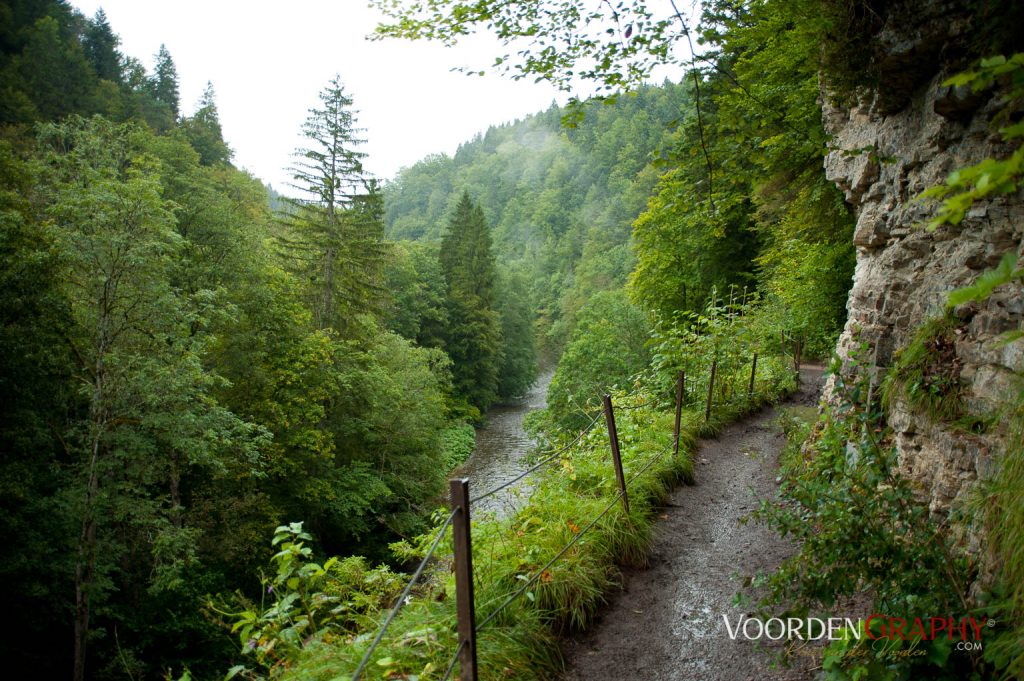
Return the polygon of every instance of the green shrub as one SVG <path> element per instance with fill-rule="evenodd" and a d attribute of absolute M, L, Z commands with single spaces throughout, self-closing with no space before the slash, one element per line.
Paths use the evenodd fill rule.
<path fill-rule="evenodd" d="M 475 446 L 476 431 L 471 424 L 463 422 L 451 425 L 443 430 L 441 434 L 442 450 L 442 464 L 446 472 L 454 469 L 463 463 L 472 453 Z"/>

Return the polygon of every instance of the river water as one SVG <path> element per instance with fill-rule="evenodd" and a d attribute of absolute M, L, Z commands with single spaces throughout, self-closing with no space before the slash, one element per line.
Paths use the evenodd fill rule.
<path fill-rule="evenodd" d="M 523 428 L 523 420 L 528 412 L 545 407 L 547 389 L 553 376 L 554 369 L 546 369 L 541 372 L 533 386 L 525 396 L 515 402 L 490 409 L 486 414 L 485 425 L 477 431 L 474 451 L 464 464 L 455 472 L 456 476 L 469 478 L 471 499 L 514 478 L 528 467 L 524 459 L 535 444 Z M 503 517 L 515 511 L 529 494 L 529 477 L 500 492 L 472 505 L 472 512 L 475 517 L 482 512 L 490 512 Z"/>

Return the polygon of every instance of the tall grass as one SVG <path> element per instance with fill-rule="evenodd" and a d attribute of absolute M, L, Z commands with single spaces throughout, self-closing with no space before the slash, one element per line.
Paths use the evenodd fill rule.
<path fill-rule="evenodd" d="M 991 642 L 986 644 L 985 659 L 994 665 L 1003 678 L 1024 679 L 1024 389 L 1009 401 L 1003 416 L 1009 425 L 1006 451 L 1000 461 L 1000 468 L 993 478 L 982 490 L 980 510 L 989 534 L 991 557 L 995 567 L 995 584 L 989 596 L 989 616 L 1002 624 Z"/>

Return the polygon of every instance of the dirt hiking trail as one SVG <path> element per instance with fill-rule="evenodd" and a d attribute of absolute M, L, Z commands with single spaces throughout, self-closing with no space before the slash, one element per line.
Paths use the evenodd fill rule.
<path fill-rule="evenodd" d="M 701 440 L 695 457 L 696 485 L 677 488 L 660 514 L 648 569 L 625 571 L 623 590 L 614 596 L 590 630 L 566 641 L 562 648 L 567 662 L 563 681 L 721 681 L 802 680 L 812 678 L 809 659 L 792 668 L 779 667 L 774 660 L 781 648 L 766 641 L 730 640 L 722 615 L 728 615 L 733 627 L 739 614 L 752 612 L 733 606 L 734 597 L 751 575 L 775 568 L 796 549 L 762 524 L 739 522 L 759 505 L 760 500 L 776 496 L 779 459 L 785 439 L 776 423 L 778 409 L 769 407 L 726 428 L 716 440 Z M 816 404 L 823 380 L 822 367 L 804 366 L 801 372 L 801 389 L 779 406 Z"/>

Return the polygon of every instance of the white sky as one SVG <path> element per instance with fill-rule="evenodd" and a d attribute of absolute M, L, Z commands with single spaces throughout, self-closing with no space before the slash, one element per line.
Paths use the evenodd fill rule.
<path fill-rule="evenodd" d="M 358 113 L 358 125 L 365 129 L 365 168 L 381 179 L 391 179 L 400 167 L 409 166 L 430 153 L 453 153 L 457 146 L 488 127 L 546 109 L 555 98 L 562 104 L 568 99 L 549 84 L 515 81 L 492 74 L 481 77 L 450 72 L 455 66 L 488 67 L 501 50 L 490 36 L 477 36 L 449 50 L 432 43 L 391 40 L 370 42 L 365 39 L 379 22 L 378 12 L 367 7 L 365 0 L 293 0 L 289 3 L 255 0 L 74 0 L 70 2 L 89 18 L 102 6 L 114 31 L 121 37 L 121 53 L 140 59 L 150 71 L 161 42 L 166 45 L 177 66 L 183 114 L 191 114 L 208 80 L 213 83 L 225 139 L 234 151 L 234 161 L 280 191 L 286 190 L 291 153 L 302 144 L 300 129 L 309 108 L 318 105 L 317 95 L 335 73 L 339 73 Z"/>

